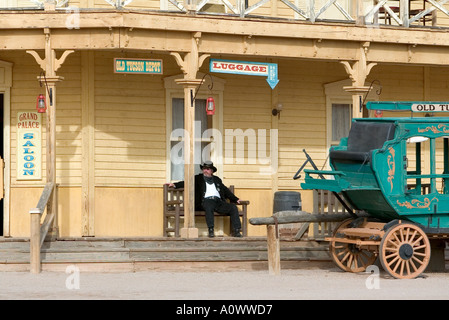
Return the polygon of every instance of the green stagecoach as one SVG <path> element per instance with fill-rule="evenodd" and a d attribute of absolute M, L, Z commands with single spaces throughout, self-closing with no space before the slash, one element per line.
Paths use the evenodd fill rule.
<path fill-rule="evenodd" d="M 353 119 L 348 137 L 341 139 L 340 144 L 330 149 L 329 154 L 331 170 L 305 170 L 305 181 L 300 185 L 304 189 L 321 189 L 330 191 L 341 195 L 346 204 L 354 209 L 366 212 L 370 217 L 349 219 L 341 223 L 332 237 L 326 239 L 330 242 L 330 253 L 336 264 L 345 271 L 362 272 L 379 257 L 382 266 L 392 276 L 398 278 L 415 278 L 427 268 L 430 258 L 431 247 L 429 239 L 449 240 L 449 117 L 416 117 L 414 112 L 424 111 L 428 112 L 447 111 L 449 103 L 435 102 L 372 102 L 367 104 L 368 110 L 384 110 L 411 111 L 411 117 L 378 118 Z"/>

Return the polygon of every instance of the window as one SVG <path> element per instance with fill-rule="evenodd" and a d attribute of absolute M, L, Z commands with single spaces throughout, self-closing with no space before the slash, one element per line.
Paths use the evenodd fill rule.
<path fill-rule="evenodd" d="M 205 81 L 200 87 L 195 102 L 195 130 L 196 134 L 195 141 L 195 173 L 200 173 L 199 164 L 203 161 L 208 160 L 212 160 L 219 171 L 223 174 L 223 145 L 221 137 L 223 130 L 222 118 L 223 108 L 222 109 L 223 102 L 224 80 L 213 76 L 209 77 L 205 77 Z M 183 77 L 182 74 L 165 78 L 166 108 L 166 174 L 167 180 L 174 181 L 184 180 L 184 158 L 183 149 L 184 143 L 183 139 L 184 131 L 184 91 L 182 86 L 177 84 L 175 80 Z M 206 101 L 209 96 L 214 97 L 216 110 L 214 116 L 207 116 L 205 111 Z M 209 90 L 211 79 L 213 80 L 213 90 Z M 204 74 L 198 73 L 197 78 L 202 79 Z"/>
<path fill-rule="evenodd" d="M 340 139 L 348 136 L 352 118 L 352 98 L 351 94 L 345 91 L 342 87 L 351 85 L 351 81 L 348 79 L 324 85 L 326 100 L 327 145 L 327 151 L 332 146 L 338 145 L 340 143 Z"/>
<path fill-rule="evenodd" d="M 410 193 L 417 195 L 426 194 L 430 193 L 430 182 L 429 175 L 431 170 L 429 165 L 431 160 L 430 147 L 431 140 L 428 138 L 420 136 L 416 136 L 406 140 L 406 153 L 405 166 L 407 169 L 407 188 Z"/>
<path fill-rule="evenodd" d="M 406 145 L 407 156 L 406 160 L 407 174 L 407 186 L 408 192 L 414 195 L 423 195 L 435 192 L 445 194 L 449 194 L 448 182 L 449 184 L 449 166 L 447 161 L 449 146 L 449 137 L 430 138 L 419 136 L 415 136 L 408 139 Z"/>
<path fill-rule="evenodd" d="M 353 85 L 350 79 L 324 84 L 324 88 L 326 99 L 326 113 L 327 135 L 327 151 L 332 146 L 339 144 L 341 138 L 348 136 L 352 119 L 352 94 L 342 88 Z M 379 99 L 379 97 L 376 93 L 380 87 L 374 85 L 366 98 L 366 101 L 375 101 Z M 364 85 L 369 86 L 369 83 Z"/>
<path fill-rule="evenodd" d="M 333 145 L 338 145 L 340 139 L 349 135 L 350 128 L 352 116 L 352 104 L 334 103 L 333 102 L 331 110 L 331 116 L 332 120 L 331 125 L 332 134 L 331 143 Z"/>
<path fill-rule="evenodd" d="M 170 151 L 171 162 L 170 174 L 171 180 L 184 180 L 184 156 L 183 149 L 184 139 L 184 99 L 180 98 L 172 98 L 172 132 L 170 136 Z M 211 160 L 211 139 L 205 130 L 212 129 L 212 116 L 208 116 L 205 111 L 206 101 L 205 99 L 195 99 L 195 150 L 197 151 L 195 155 L 195 168 L 195 174 L 200 173 L 199 164 L 207 160 Z"/>

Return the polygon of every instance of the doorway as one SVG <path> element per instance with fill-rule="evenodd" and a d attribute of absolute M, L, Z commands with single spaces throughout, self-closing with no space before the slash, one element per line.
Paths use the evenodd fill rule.
<path fill-rule="evenodd" d="M 4 160 L 4 129 L 3 131 L 4 125 L 4 98 L 5 98 L 3 93 L 0 93 L 0 158 Z M 0 185 L 3 187 L 0 190 L 0 236 L 4 236 L 4 196 L 3 185 L 4 185 L 3 181 L 0 181 Z M 1 167 L 0 165 L 0 169 L 2 172 L 1 176 L 3 180 L 3 161 L 0 161 Z"/>

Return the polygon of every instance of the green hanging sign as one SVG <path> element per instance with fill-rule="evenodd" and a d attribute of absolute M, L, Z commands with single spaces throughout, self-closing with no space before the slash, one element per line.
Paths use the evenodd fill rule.
<path fill-rule="evenodd" d="M 162 60 L 156 59 L 140 59 L 118 58 L 114 58 L 114 73 L 131 74 L 162 74 L 163 72 Z"/>

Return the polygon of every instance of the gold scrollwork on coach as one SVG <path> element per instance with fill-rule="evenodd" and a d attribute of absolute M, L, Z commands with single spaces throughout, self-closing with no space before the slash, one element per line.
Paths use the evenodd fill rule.
<path fill-rule="evenodd" d="M 434 133 L 449 133 L 449 128 L 447 125 L 441 124 L 436 125 L 438 126 L 431 125 L 433 126 L 428 126 L 425 128 L 424 129 L 418 128 L 418 132 L 422 133 L 426 132 L 431 131 Z"/>
<path fill-rule="evenodd" d="M 437 203 L 439 201 L 438 198 L 435 197 L 430 200 L 429 198 L 425 198 L 424 201 L 420 201 L 416 199 L 411 200 L 411 202 L 407 201 L 402 202 L 402 203 L 397 200 L 397 204 L 402 207 L 405 207 L 409 209 L 420 208 L 427 208 L 430 210 L 431 210 L 430 205 L 435 199 Z"/>
<path fill-rule="evenodd" d="M 391 146 L 389 149 L 390 156 L 389 154 L 387 158 L 388 172 L 388 183 L 389 181 L 391 188 L 391 192 L 393 189 L 393 181 L 395 173 L 395 151 Z"/>

